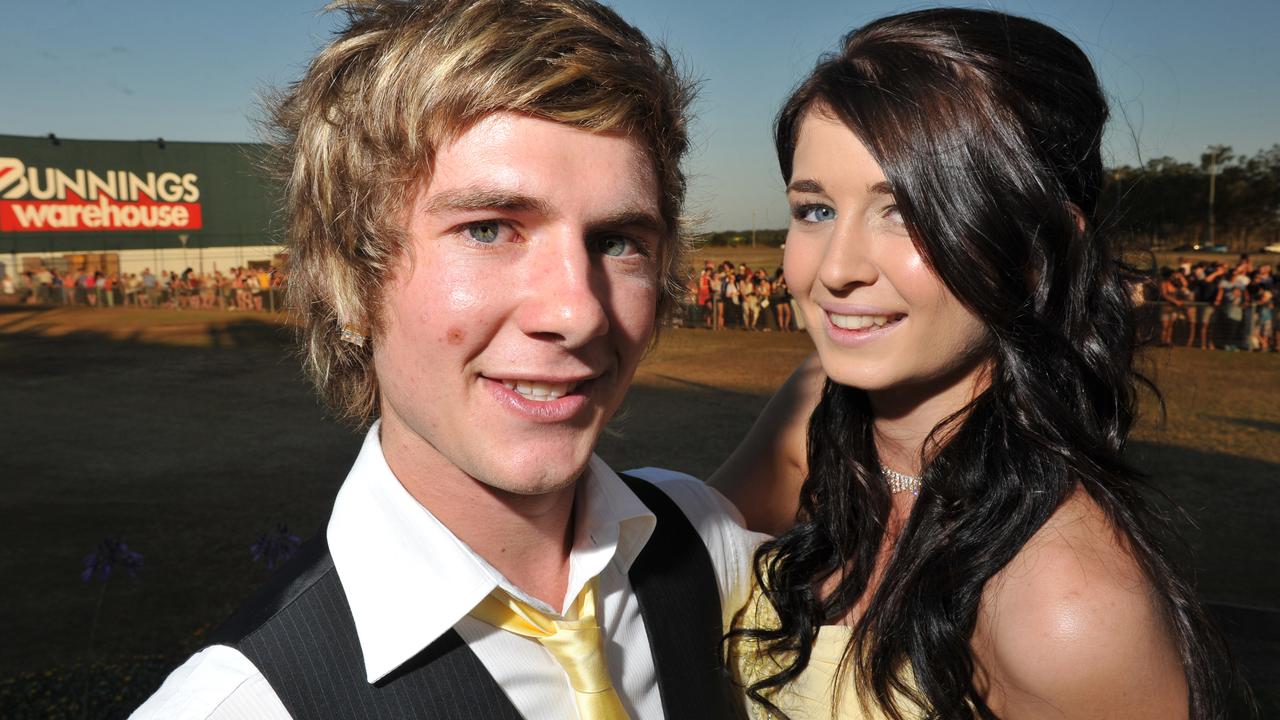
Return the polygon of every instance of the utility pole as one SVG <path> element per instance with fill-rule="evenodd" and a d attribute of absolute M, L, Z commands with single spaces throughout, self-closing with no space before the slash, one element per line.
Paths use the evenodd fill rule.
<path fill-rule="evenodd" d="M 1209 224 L 1208 243 L 1210 247 L 1216 246 L 1215 233 L 1215 213 L 1216 177 L 1218 163 L 1230 156 L 1231 147 L 1223 145 L 1213 145 L 1208 147 L 1208 151 L 1202 158 L 1202 164 L 1207 161 L 1209 172 L 1210 187 L 1209 192 Z"/>

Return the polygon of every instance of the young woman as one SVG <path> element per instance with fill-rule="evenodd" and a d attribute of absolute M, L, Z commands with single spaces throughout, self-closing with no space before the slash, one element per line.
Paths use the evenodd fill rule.
<path fill-rule="evenodd" d="M 840 52 L 823 60 L 786 103 L 776 123 L 776 144 L 793 216 L 785 251 L 785 275 L 822 362 L 799 370 L 713 482 L 740 506 L 752 526 L 780 534 L 756 554 L 757 593 L 726 642 L 731 661 L 759 717 L 824 718 L 1215 718 L 1223 715 L 1224 690 L 1214 668 L 1222 649 L 1193 593 L 1161 546 L 1162 526 L 1139 490 L 1139 475 L 1121 456 L 1136 410 L 1131 277 L 1094 216 L 1103 175 L 1099 144 L 1109 111 L 1089 60 L 1070 40 L 1038 22 L 984 10 L 934 9 L 884 18 L 847 35 Z M 800 459 L 761 463 L 756 448 L 781 430 Z M 786 418 L 810 416 L 806 428 L 786 425 Z"/>
<path fill-rule="evenodd" d="M 771 302 L 775 313 L 776 323 L 780 331 L 788 333 L 791 329 L 791 309 L 790 305 L 791 299 L 782 269 L 778 267 L 775 272 L 771 282 L 772 291 Z"/>

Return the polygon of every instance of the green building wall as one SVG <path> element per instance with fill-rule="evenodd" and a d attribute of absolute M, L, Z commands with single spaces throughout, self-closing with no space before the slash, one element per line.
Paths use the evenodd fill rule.
<path fill-rule="evenodd" d="M 109 252 L 125 250 L 181 247 L 180 234 L 187 234 L 187 249 L 279 244 L 281 239 L 277 220 L 278 190 L 259 168 L 267 146 L 256 144 L 243 144 L 157 141 L 108 141 L 0 135 L 0 158 L 16 157 L 28 167 L 55 168 L 68 172 L 80 168 L 102 175 L 109 171 L 128 171 L 141 176 L 148 172 L 195 173 L 198 177 L 203 228 L 194 230 L 152 230 L 48 232 L 0 232 L 0 253 L 15 254 L 70 252 Z"/>

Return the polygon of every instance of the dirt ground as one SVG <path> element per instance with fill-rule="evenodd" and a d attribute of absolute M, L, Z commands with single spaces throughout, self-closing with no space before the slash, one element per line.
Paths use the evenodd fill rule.
<path fill-rule="evenodd" d="M 55 712 L 19 711 L 93 683 L 101 695 L 94 717 L 119 717 L 269 574 L 251 559 L 250 545 L 280 522 L 304 538 L 319 529 L 360 443 L 360 433 L 329 420 L 313 399 L 288 348 L 290 329 L 274 316 L 211 312 L 9 308 L 0 313 L 0 568 L 4 597 L 0 613 L 0 717 L 62 717 Z M 1280 525 L 1280 356 L 1178 349 L 1156 349 L 1147 356 L 1148 369 L 1164 391 L 1168 416 L 1161 418 L 1156 403 L 1147 401 L 1132 456 L 1195 522 L 1185 527 L 1202 595 L 1222 608 L 1219 613 L 1268 710 L 1280 714 Z M 622 417 L 603 440 L 598 452 L 616 468 L 658 464 L 705 476 L 732 450 L 774 388 L 811 349 L 804 333 L 669 330 L 642 366 Z M 106 584 L 81 582 L 82 560 L 106 537 L 123 539 L 144 558 L 136 580 L 118 573 Z M 129 691 L 113 690 L 110 668 L 138 675 Z"/>

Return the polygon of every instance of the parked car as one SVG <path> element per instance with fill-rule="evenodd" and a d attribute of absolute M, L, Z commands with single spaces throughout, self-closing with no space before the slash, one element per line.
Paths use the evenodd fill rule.
<path fill-rule="evenodd" d="M 1203 252 L 1224 253 L 1228 252 L 1227 246 L 1220 244 L 1185 244 L 1172 248 L 1172 252 Z"/>

